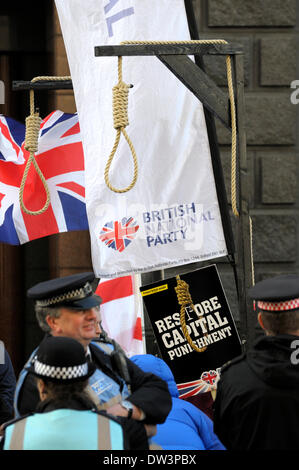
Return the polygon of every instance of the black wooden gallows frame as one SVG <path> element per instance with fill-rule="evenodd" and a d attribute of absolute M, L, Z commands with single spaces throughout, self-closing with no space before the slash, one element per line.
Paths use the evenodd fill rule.
<path fill-rule="evenodd" d="M 243 345 L 250 344 L 254 337 L 254 324 L 248 319 L 252 314 L 252 302 L 248 300 L 247 291 L 252 284 L 252 270 L 247 171 L 244 94 L 243 52 L 239 49 L 228 44 L 189 44 L 180 45 L 155 44 L 133 45 L 108 45 L 95 47 L 95 57 L 114 56 L 155 56 L 194 94 L 203 105 L 205 114 L 210 145 L 212 162 L 220 211 L 229 260 L 235 267 L 240 319 L 239 330 Z M 229 99 L 228 94 L 216 85 L 203 69 L 202 64 L 202 59 L 204 55 L 217 56 L 231 56 L 236 110 L 237 138 L 237 202 L 239 215 L 236 219 L 236 249 L 234 241 L 228 207 L 214 123 L 214 117 L 220 120 L 225 127 L 231 131 L 231 119 Z M 37 82 L 33 83 L 29 82 L 15 81 L 13 85 L 13 90 L 21 90 L 33 88 L 37 90 L 72 89 L 72 82 L 50 81 Z M 196 56 L 194 61 L 188 56 Z"/>

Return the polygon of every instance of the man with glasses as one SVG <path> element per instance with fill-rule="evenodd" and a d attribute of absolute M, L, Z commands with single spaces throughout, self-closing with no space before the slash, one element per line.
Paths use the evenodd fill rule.
<path fill-rule="evenodd" d="M 87 272 L 50 280 L 33 286 L 27 293 L 28 297 L 34 300 L 36 315 L 39 325 L 46 335 L 70 337 L 80 342 L 84 348 L 87 358 L 95 364 L 96 368 L 95 373 L 89 378 L 88 393 L 98 410 L 105 410 L 112 415 L 130 418 L 149 424 L 156 424 L 164 422 L 171 408 L 171 398 L 166 383 L 155 375 L 144 372 L 127 358 L 120 358 L 118 352 L 113 350 L 111 345 L 105 345 L 93 340 L 97 335 L 97 325 L 101 298 L 93 294 L 91 284 L 94 279 L 94 273 Z M 15 397 L 15 416 L 21 416 L 35 410 L 39 400 L 35 379 L 26 369 L 34 362 L 38 347 L 32 354 L 20 375 L 18 380 Z"/>

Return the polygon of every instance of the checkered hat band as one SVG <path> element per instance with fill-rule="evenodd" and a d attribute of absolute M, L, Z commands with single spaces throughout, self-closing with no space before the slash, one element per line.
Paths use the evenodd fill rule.
<path fill-rule="evenodd" d="M 73 301 L 80 300 L 85 298 L 92 293 L 92 286 L 87 282 L 83 287 L 69 291 L 61 295 L 46 299 L 36 301 L 36 305 L 41 307 L 45 307 L 53 305 L 58 304 L 64 301 Z"/>
<path fill-rule="evenodd" d="M 48 365 L 41 362 L 36 359 L 34 363 L 34 369 L 36 374 L 49 378 L 61 379 L 62 380 L 67 380 L 86 376 L 88 372 L 88 364 L 86 363 L 76 366 L 65 367 L 61 367 L 57 366 L 58 367 Z"/>
<path fill-rule="evenodd" d="M 258 301 L 257 304 L 260 309 L 268 311 L 286 311 L 295 309 L 299 308 L 299 298 L 298 298 L 290 300 L 279 302 L 268 302 Z"/>

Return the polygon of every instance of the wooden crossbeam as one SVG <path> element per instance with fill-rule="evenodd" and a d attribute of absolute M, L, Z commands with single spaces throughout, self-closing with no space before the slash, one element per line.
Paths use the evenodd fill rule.
<path fill-rule="evenodd" d="M 142 56 L 174 55 L 203 55 L 207 54 L 226 55 L 233 55 L 241 53 L 243 51 L 229 44 L 193 44 L 189 44 L 171 45 L 165 44 L 143 44 L 121 45 L 113 45 L 95 46 L 94 51 L 96 57 L 103 56 Z"/>
<path fill-rule="evenodd" d="M 19 91 L 32 89 L 37 90 L 48 90 L 69 89 L 73 89 L 72 80 L 59 81 L 58 79 L 57 81 L 51 80 L 45 80 L 41 81 L 34 82 L 28 81 L 13 81 L 12 84 L 12 90 L 15 91 Z"/>
<path fill-rule="evenodd" d="M 218 87 L 210 77 L 187 56 L 165 55 L 157 56 L 161 61 L 201 102 L 208 110 L 218 117 L 227 128 L 231 131 L 231 125 L 228 96 Z"/>

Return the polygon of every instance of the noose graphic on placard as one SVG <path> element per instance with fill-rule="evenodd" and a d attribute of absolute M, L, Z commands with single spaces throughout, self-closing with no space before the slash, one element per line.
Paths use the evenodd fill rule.
<path fill-rule="evenodd" d="M 200 352 L 204 352 L 207 348 L 207 346 L 200 348 L 196 346 L 189 334 L 185 320 L 186 308 L 190 306 L 195 313 L 195 308 L 189 290 L 189 285 L 183 280 L 181 280 L 179 275 L 176 276 L 177 284 L 175 289 L 180 307 L 180 320 L 183 333 L 189 344 L 195 351 Z M 206 331 L 203 336 L 207 336 L 208 332 Z"/>

